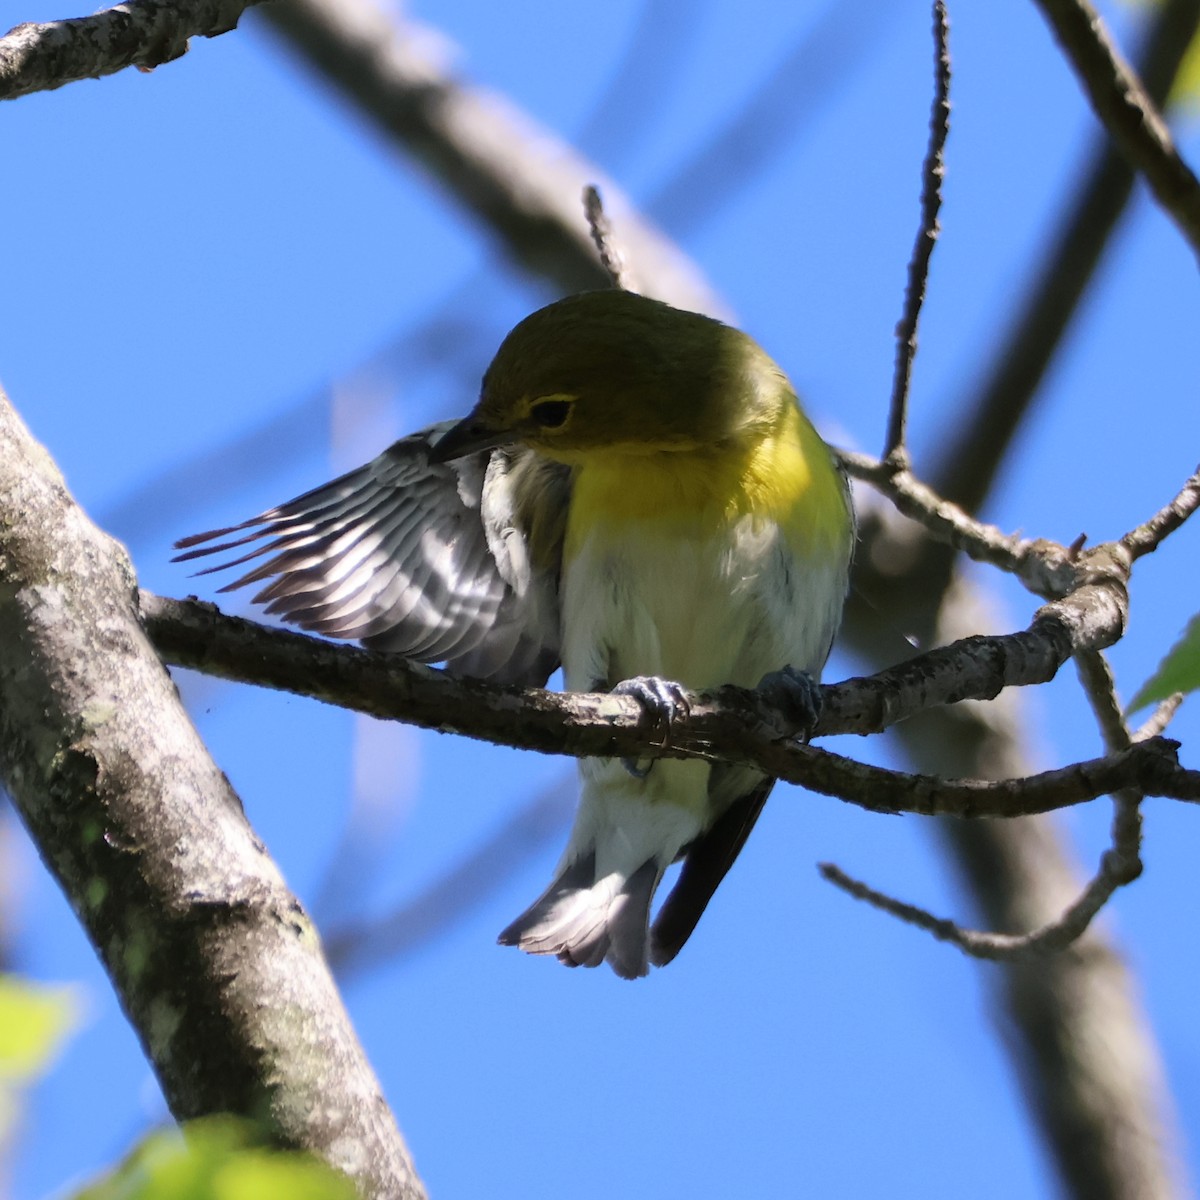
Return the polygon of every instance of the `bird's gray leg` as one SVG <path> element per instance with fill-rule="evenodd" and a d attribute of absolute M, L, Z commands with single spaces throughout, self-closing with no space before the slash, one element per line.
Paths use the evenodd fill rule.
<path fill-rule="evenodd" d="M 759 683 L 757 690 L 765 699 L 779 710 L 789 723 L 788 736 L 793 736 L 807 742 L 815 730 L 821 714 L 822 706 L 821 684 L 809 673 L 790 666 L 786 666 L 781 669 L 767 673 Z"/>
<path fill-rule="evenodd" d="M 638 701 L 642 708 L 647 723 L 663 731 L 661 744 L 664 748 L 668 743 L 672 725 L 676 720 L 689 714 L 690 708 L 685 692 L 679 683 L 656 676 L 637 676 L 618 683 L 610 689 L 613 694 L 630 696 Z M 622 758 L 622 764 L 630 774 L 639 779 L 646 778 L 653 766 L 654 760 L 637 761 L 631 758 Z"/>

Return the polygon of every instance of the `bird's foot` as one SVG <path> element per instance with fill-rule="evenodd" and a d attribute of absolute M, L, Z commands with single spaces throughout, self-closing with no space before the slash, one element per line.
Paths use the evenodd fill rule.
<path fill-rule="evenodd" d="M 690 706 L 683 688 L 678 683 L 656 676 L 637 676 L 619 683 L 610 690 L 615 694 L 629 696 L 637 700 L 642 707 L 647 723 L 662 731 L 661 746 L 665 748 L 669 741 L 672 726 L 678 718 L 686 718 L 690 711 Z M 623 757 L 622 764 L 634 778 L 644 779 L 652 768 L 654 760 L 638 760 Z"/>
<path fill-rule="evenodd" d="M 822 709 L 821 685 L 811 674 L 786 665 L 782 669 L 765 674 L 757 688 L 758 693 L 782 714 L 788 724 L 783 734 L 807 742 L 815 731 Z"/>

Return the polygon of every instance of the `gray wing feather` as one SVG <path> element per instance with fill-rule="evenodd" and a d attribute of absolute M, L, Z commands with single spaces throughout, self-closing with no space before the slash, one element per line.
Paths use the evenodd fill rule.
<path fill-rule="evenodd" d="M 510 469 L 524 451 L 491 451 L 441 465 L 428 462 L 428 449 L 450 425 L 446 422 L 396 442 L 371 462 L 239 525 L 196 535 L 179 541 L 177 562 L 248 548 L 199 574 L 256 564 L 219 590 L 225 592 L 267 580 L 253 598 L 265 611 L 301 628 L 428 662 L 444 661 L 455 672 L 506 682 L 542 685 L 559 662 L 558 564 L 534 568 L 517 488 L 526 476 Z"/>

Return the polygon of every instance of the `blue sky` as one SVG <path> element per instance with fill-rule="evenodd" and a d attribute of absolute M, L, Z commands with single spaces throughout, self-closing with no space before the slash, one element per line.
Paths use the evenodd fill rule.
<path fill-rule="evenodd" d="M 833 891 L 814 870 L 825 859 L 938 913 L 968 915 L 921 819 L 871 817 L 835 801 L 781 788 L 685 953 L 669 969 L 631 986 L 605 972 L 571 972 L 494 946 L 495 934 L 543 888 L 561 847 L 573 784 L 569 762 L 369 722 L 304 700 L 180 675 L 197 721 L 267 844 L 326 931 L 417 897 L 547 788 L 564 796 L 542 833 L 510 847 L 512 869 L 448 928 L 397 960 L 347 979 L 346 1001 L 434 1197 L 749 1195 L 1051 1197 L 1056 1187 L 995 1036 L 984 968 Z M 212 590 L 167 561 L 175 537 L 252 514 L 369 457 L 395 435 L 470 407 L 481 371 L 508 326 L 554 294 L 506 265 L 493 242 L 248 15 L 241 28 L 148 75 L 130 72 L 7 105 L 6 290 L 0 302 L 0 379 L 91 515 L 129 545 L 144 586 L 170 595 Z M 883 437 L 896 322 L 913 231 L 930 92 L 929 18 L 924 3 L 663 3 L 669 36 L 609 95 L 644 6 L 615 0 L 602 11 L 541 0 L 452 0 L 414 11 L 446 32 L 464 75 L 501 91 L 598 162 L 694 257 L 746 328 L 787 368 L 831 438 L 877 452 Z M 1166 501 L 1200 458 L 1198 297 L 1191 254 L 1141 192 L 986 514 L 1004 527 L 1065 540 L 1116 536 Z M 962 410 L 1091 144 L 1094 123 L 1032 4 L 953 7 L 954 111 L 942 227 L 915 375 L 912 422 L 918 467 Z M 17 967 L 39 978 L 78 982 L 87 997 L 85 1025 L 33 1099 L 14 1173 L 15 1200 L 40 1198 L 117 1157 L 163 1106 L 146 1063 L 65 903 L 20 836 Z M 1137 970 L 1168 1065 L 1186 1144 L 1200 1128 L 1200 1036 L 1193 1015 L 1198 962 L 1178 922 L 1200 902 L 1190 809 L 1156 800 L 1147 807 L 1146 874 L 1107 914 Z M 1196 528 L 1187 529 L 1138 569 L 1129 637 L 1112 655 L 1129 697 L 1195 610 Z M 845 53 L 794 62 L 768 100 L 777 125 L 708 175 L 682 174 L 696 154 L 828 13 L 836 9 Z M 1025 700 L 1037 759 L 1045 767 L 1098 753 L 1098 740 L 1071 671 Z M 1109 812 L 1102 801 L 1062 820 L 1087 864 L 1102 851 Z M 1002 605 L 1001 627 L 1024 627 L 1035 603 L 1008 582 L 981 571 Z M 13 22 L 76 15 L 44 0 L 10 5 Z M 888 740 L 845 740 L 839 750 L 890 762 Z M 1200 722 L 1186 707 L 1174 733 L 1194 742 Z M 420 334 L 434 313 L 448 333 L 435 344 Z M 1180 131 L 1185 152 L 1200 150 L 1194 121 Z M 836 652 L 827 679 L 855 669 Z M 256 431 L 245 456 L 222 449 Z M 342 835 L 366 828 L 350 854 Z"/>

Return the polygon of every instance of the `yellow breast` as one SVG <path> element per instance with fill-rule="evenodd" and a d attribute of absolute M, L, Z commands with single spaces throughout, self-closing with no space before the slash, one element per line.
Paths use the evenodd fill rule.
<path fill-rule="evenodd" d="M 615 447 L 596 452 L 577 462 L 564 549 L 569 562 L 587 536 L 602 531 L 610 537 L 636 536 L 639 523 L 652 522 L 659 536 L 708 537 L 745 515 L 777 523 L 796 557 L 838 552 L 851 536 L 846 494 L 829 450 L 796 405 L 787 404 L 775 429 L 711 447 L 656 452 L 651 448 Z"/>

